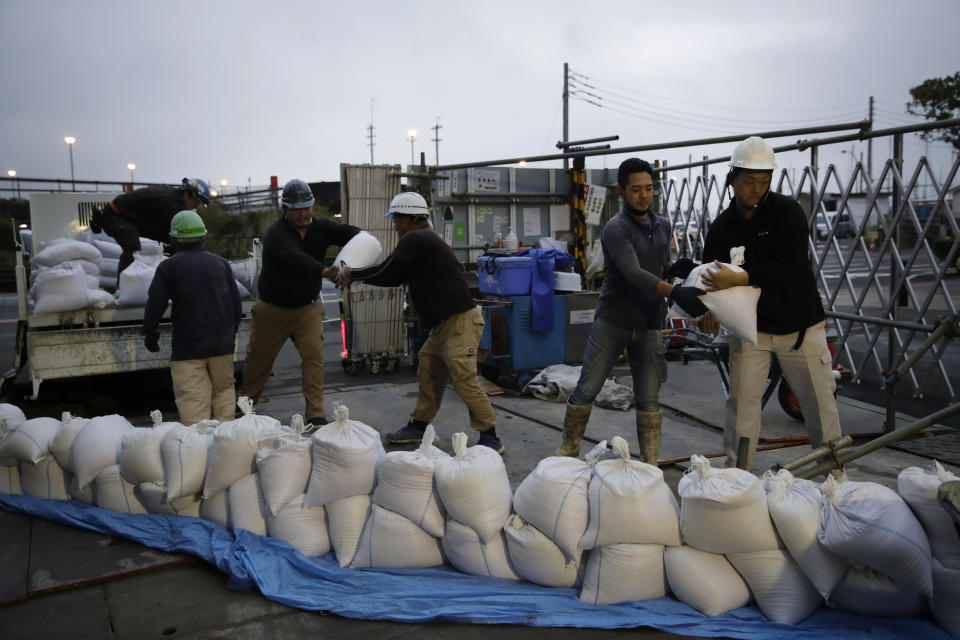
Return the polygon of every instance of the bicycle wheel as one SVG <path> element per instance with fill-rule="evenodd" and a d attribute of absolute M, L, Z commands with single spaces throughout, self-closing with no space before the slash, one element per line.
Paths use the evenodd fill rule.
<path fill-rule="evenodd" d="M 801 408 L 798 400 L 789 387 L 787 383 L 786 379 L 781 379 L 777 392 L 778 400 L 781 407 L 791 418 L 800 421 L 804 420 Z"/>

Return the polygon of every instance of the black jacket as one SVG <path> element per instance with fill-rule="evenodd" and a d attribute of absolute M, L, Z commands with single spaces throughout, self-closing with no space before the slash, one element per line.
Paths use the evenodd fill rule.
<path fill-rule="evenodd" d="M 158 242 L 170 243 L 170 224 L 173 217 L 183 209 L 179 188 L 163 185 L 156 185 L 134 190 L 117 196 L 112 202 L 118 215 L 136 226 L 140 236 L 152 239 Z"/>
<path fill-rule="evenodd" d="M 173 303 L 171 318 L 173 326 L 172 361 L 200 359 L 233 353 L 235 339 L 242 313 L 238 289 L 230 265 L 224 258 L 203 250 L 199 246 L 183 244 L 177 253 L 159 264 L 149 289 L 143 324 L 144 333 L 155 332 L 169 301 Z"/>
<path fill-rule="evenodd" d="M 741 267 L 748 273 L 750 284 L 762 288 L 757 308 L 757 329 L 762 332 L 783 335 L 804 329 L 826 318 L 814 277 L 808 250 L 809 235 L 806 216 L 795 200 L 769 191 L 752 220 L 745 220 L 739 216 L 733 203 L 721 213 L 711 226 L 706 239 L 703 255 L 703 262 L 718 260 L 729 263 L 731 247 L 745 246 L 745 264 Z"/>
<path fill-rule="evenodd" d="M 323 260 L 329 246 L 343 246 L 360 231 L 359 227 L 337 223 L 325 218 L 313 218 L 303 239 L 293 227 L 284 220 L 277 221 L 269 227 L 264 237 L 261 273 L 258 280 L 259 298 L 273 305 L 289 308 L 303 307 L 315 301 L 320 293 L 322 281 Z"/>

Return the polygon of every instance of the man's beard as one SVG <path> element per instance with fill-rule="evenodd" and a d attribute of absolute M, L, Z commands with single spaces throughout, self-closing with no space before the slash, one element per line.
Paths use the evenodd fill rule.
<path fill-rule="evenodd" d="M 624 209 L 632 215 L 637 216 L 646 216 L 650 211 L 649 207 L 644 210 L 639 210 L 634 208 L 628 204 L 624 202 Z"/>

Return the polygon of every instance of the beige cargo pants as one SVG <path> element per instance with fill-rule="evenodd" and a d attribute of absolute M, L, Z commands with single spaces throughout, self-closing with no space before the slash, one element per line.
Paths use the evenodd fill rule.
<path fill-rule="evenodd" d="M 252 322 L 240 395 L 248 397 L 257 402 L 268 379 L 277 355 L 288 338 L 292 340 L 301 358 L 302 391 L 306 402 L 305 419 L 309 420 L 316 417 L 326 417 L 323 402 L 324 393 L 323 334 L 324 305 L 318 300 L 304 307 L 294 308 L 279 307 L 258 299 L 251 310 Z"/>
<path fill-rule="evenodd" d="M 213 418 L 222 422 L 235 419 L 236 405 L 234 369 L 234 353 L 229 354 L 202 359 L 171 361 L 170 368 L 176 405 L 180 416 L 180 422 L 186 425 L 191 425 L 205 419 Z"/>
<path fill-rule="evenodd" d="M 758 332 L 758 346 L 754 347 L 733 336 L 730 337 L 730 394 L 726 404 L 724 443 L 727 467 L 736 467 L 739 437 L 750 438 L 749 456 L 744 468 L 752 471 L 761 425 L 761 398 L 766 385 L 772 354 L 777 357 L 787 383 L 799 401 L 812 448 L 817 448 L 823 443 L 840 437 L 841 431 L 835 395 L 835 381 L 832 371 L 832 359 L 827 345 L 824 323 L 820 322 L 806 329 L 805 336 L 799 349 L 793 350 L 799 334 L 778 335 Z"/>
<path fill-rule="evenodd" d="M 431 330 L 427 339 L 420 351 L 418 371 L 419 392 L 416 407 L 411 415 L 414 419 L 429 423 L 434 419 L 439 410 L 446 384 L 451 381 L 455 391 L 467 406 L 472 428 L 478 431 L 486 431 L 496 425 L 496 419 L 487 395 L 480 386 L 477 371 L 477 349 L 483 330 L 484 322 L 481 310 L 476 307 L 465 312 L 452 316 Z"/>

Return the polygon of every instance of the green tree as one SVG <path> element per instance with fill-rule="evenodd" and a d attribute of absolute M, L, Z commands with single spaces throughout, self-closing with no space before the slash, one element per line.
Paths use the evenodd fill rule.
<path fill-rule="evenodd" d="M 913 115 L 924 117 L 930 120 L 942 120 L 960 117 L 960 71 L 952 75 L 941 78 L 931 78 L 910 89 L 910 94 L 913 99 L 905 105 L 907 112 Z M 925 140 L 942 140 L 952 145 L 955 149 L 960 150 L 960 127 L 952 127 L 924 132 L 922 135 Z"/>

